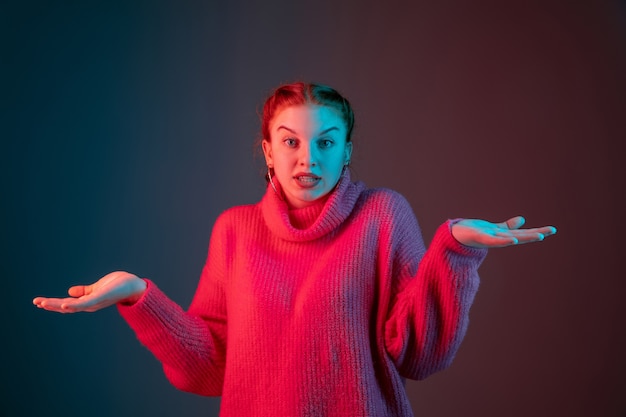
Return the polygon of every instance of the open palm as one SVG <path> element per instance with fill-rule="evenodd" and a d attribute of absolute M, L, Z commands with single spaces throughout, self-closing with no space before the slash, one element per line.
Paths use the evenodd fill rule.
<path fill-rule="evenodd" d="M 127 272 L 117 271 L 106 275 L 91 285 L 79 285 L 69 288 L 68 293 L 70 297 L 62 298 L 58 298 L 36 297 L 32 302 L 38 307 L 47 310 L 62 313 L 87 312 L 93 312 L 102 309 L 120 302 L 132 303 L 139 299 L 145 290 L 146 286 L 146 282 L 134 275 Z"/>
<path fill-rule="evenodd" d="M 478 248 L 494 248 L 533 242 L 541 241 L 547 237 L 556 233 L 556 229 L 552 226 L 547 226 L 536 228 L 521 229 L 525 222 L 524 216 L 516 216 L 504 222 L 498 223 L 492 223 L 484 220 L 476 219 L 465 219 L 460 221 L 452 226 L 452 233 L 456 240 L 465 245 Z"/>

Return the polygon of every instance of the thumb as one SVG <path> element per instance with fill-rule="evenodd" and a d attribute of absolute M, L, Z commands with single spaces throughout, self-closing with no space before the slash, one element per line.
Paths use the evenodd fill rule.
<path fill-rule="evenodd" d="M 522 227 L 525 223 L 525 218 L 521 216 L 516 216 L 509 219 L 505 222 L 501 224 L 504 227 L 509 229 L 510 230 L 518 229 Z"/>
<path fill-rule="evenodd" d="M 68 293 L 71 297 L 80 297 L 85 295 L 89 292 L 86 285 L 77 285 L 77 286 L 73 286 L 69 288 Z"/>

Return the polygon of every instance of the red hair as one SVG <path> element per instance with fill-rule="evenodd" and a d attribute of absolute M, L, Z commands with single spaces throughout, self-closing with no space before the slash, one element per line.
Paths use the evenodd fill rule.
<path fill-rule="evenodd" d="M 311 104 L 325 106 L 329 107 L 337 111 L 341 116 L 346 125 L 347 132 L 346 141 L 350 143 L 354 124 L 354 115 L 350 104 L 347 99 L 334 89 L 327 86 L 313 83 L 295 82 L 295 83 L 282 85 L 275 89 L 265 102 L 261 118 L 262 122 L 261 131 L 262 139 L 269 141 L 270 137 L 269 128 L 270 124 L 277 112 L 286 107 L 293 106 Z"/>

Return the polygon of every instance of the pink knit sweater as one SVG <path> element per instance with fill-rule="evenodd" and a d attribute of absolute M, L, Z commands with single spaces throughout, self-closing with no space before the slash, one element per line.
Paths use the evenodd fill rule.
<path fill-rule="evenodd" d="M 176 388 L 203 395 L 222 396 L 221 411 L 222 416 L 412 416 L 412 411 L 404 389 L 404 378 L 420 379 L 449 366 L 467 329 L 469 309 L 479 284 L 477 269 L 487 251 L 462 246 L 450 234 L 450 221 L 439 228 L 427 252 L 415 217 L 405 198 L 390 190 L 365 188 L 362 183 L 352 183 L 346 173 L 328 200 L 304 209 L 290 211 L 270 186 L 259 204 L 230 208 L 219 217 L 213 229 L 208 256 L 194 299 L 186 312 L 168 298 L 150 280 L 144 296 L 132 306 L 117 306 L 140 340 L 162 362 L 166 376 Z"/>

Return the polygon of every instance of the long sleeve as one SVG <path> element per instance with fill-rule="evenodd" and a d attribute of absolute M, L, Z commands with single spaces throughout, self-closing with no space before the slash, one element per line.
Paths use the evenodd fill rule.
<path fill-rule="evenodd" d="M 219 396 L 222 392 L 225 364 L 226 338 L 226 303 L 220 280 L 215 277 L 221 270 L 216 260 L 222 258 L 221 245 L 214 243 L 221 239 L 212 236 L 207 262 L 203 270 L 198 289 L 194 300 L 201 299 L 203 308 L 194 307 L 194 302 L 187 313 L 147 279 L 148 286 L 142 298 L 131 306 L 118 305 L 119 312 L 135 332 L 140 342 L 150 350 L 162 364 L 166 376 L 174 386 L 181 390 L 209 396 Z"/>
<path fill-rule="evenodd" d="M 407 279 L 407 271 L 411 271 L 415 262 L 409 263 L 409 267 L 395 272 L 400 275 L 397 293 L 391 303 L 391 308 L 385 327 L 385 341 L 387 350 L 393 359 L 400 374 L 405 377 L 413 379 L 422 379 L 449 366 L 453 359 L 466 332 L 469 320 L 469 311 L 478 288 L 479 280 L 477 269 L 487 253 L 487 249 L 476 249 L 465 246 L 456 241 L 451 234 L 451 220 L 438 228 L 430 246 L 417 266 L 417 272 L 414 277 Z M 395 256 L 395 264 L 407 265 L 405 259 L 409 256 L 419 256 L 419 251 L 413 248 L 416 244 L 407 239 L 401 239 Z M 401 232 L 407 237 L 407 230 L 419 234 L 419 230 L 409 226 Z M 417 237 L 417 246 L 422 248 L 421 235 Z"/>
<path fill-rule="evenodd" d="M 302 210 L 290 210 L 271 186 L 259 204 L 232 208 L 221 214 L 214 227 L 207 259 L 196 293 L 186 312 L 162 294 L 150 280 L 144 296 L 132 306 L 118 307 L 141 341 L 162 363 L 168 379 L 179 389 L 205 395 L 222 395 L 220 416 L 336 415 L 412 417 L 411 407 L 405 391 L 403 377 L 422 378 L 448 365 L 465 333 L 468 311 L 478 283 L 476 270 L 485 252 L 463 247 L 450 236 L 449 223 L 438 231 L 430 247 L 426 251 L 412 207 L 399 193 L 384 189 L 366 189 L 362 183 L 351 183 L 347 174 L 327 200 Z"/>

